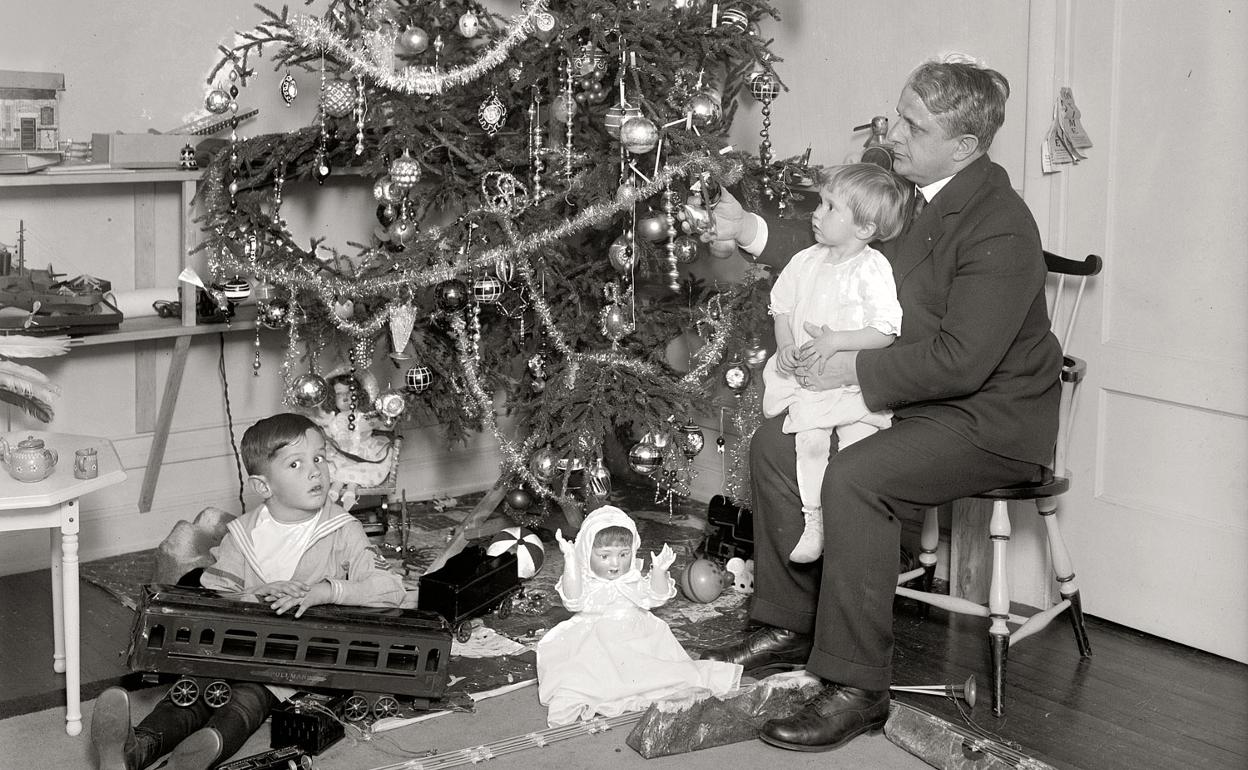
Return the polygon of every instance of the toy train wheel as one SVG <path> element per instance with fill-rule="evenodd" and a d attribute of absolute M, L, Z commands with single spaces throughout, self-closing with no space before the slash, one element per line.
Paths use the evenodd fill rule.
<path fill-rule="evenodd" d="M 364 720 L 370 714 L 370 708 L 367 700 L 363 697 L 359 695 L 351 695 L 343 704 L 343 716 L 345 720 L 352 722 L 356 722 Z"/>
<path fill-rule="evenodd" d="M 220 680 L 214 680 L 204 687 L 203 696 L 204 703 L 214 709 L 220 708 L 229 703 L 232 698 L 232 689 L 228 683 Z"/>
<path fill-rule="evenodd" d="M 399 707 L 399 703 L 395 698 L 388 696 L 383 696 L 378 698 L 373 707 L 373 715 L 378 719 L 394 716 L 398 713 Z"/>
<path fill-rule="evenodd" d="M 455 639 L 461 643 L 466 643 L 470 641 L 472 636 L 473 626 L 470 621 L 465 621 L 458 624 L 454 630 Z"/>
<path fill-rule="evenodd" d="M 199 695 L 200 687 L 193 679 L 187 678 L 181 678 L 172 685 L 168 693 L 170 700 L 176 705 L 182 707 L 188 707 L 195 703 Z"/>
<path fill-rule="evenodd" d="M 499 619 L 504 619 L 511 615 L 513 607 L 513 597 L 509 596 L 504 598 L 495 609 L 495 616 Z"/>

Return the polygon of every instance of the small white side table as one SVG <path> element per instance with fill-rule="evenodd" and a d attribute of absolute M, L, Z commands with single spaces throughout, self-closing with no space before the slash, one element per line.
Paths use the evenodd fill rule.
<path fill-rule="evenodd" d="M 10 476 L 6 468 L 0 467 L 0 532 L 50 528 L 53 602 L 54 646 L 53 666 L 55 671 L 65 673 L 66 697 L 66 733 L 77 736 L 82 730 L 80 699 L 79 559 L 78 552 L 79 514 L 78 500 L 82 495 L 122 482 L 126 477 L 113 445 L 105 438 L 40 431 L 20 431 L 2 434 L 12 450 L 27 437 L 42 439 L 46 447 L 58 452 L 59 460 L 52 475 L 40 482 L 19 482 Z M 90 479 L 74 478 L 74 451 L 94 446 L 98 457 L 98 477 Z"/>

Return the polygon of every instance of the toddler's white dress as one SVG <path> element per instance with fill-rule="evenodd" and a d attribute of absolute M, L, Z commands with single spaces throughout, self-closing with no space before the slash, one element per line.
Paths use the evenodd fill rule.
<path fill-rule="evenodd" d="M 795 254 L 777 279 L 770 295 L 769 313 L 788 315 L 795 344 L 799 347 L 813 338 L 803 326 L 807 322 L 837 330 L 852 330 L 871 327 L 884 334 L 900 335 L 902 310 L 898 301 L 891 265 L 879 251 L 867 245 L 860 253 L 841 263 L 831 262 L 829 246 L 817 244 Z M 762 407 L 765 416 L 771 418 L 787 412 L 782 430 L 788 434 L 815 429 L 829 430 L 859 421 L 883 430 L 891 425 L 891 412 L 872 413 L 867 407 L 857 385 L 812 392 L 800 386 L 793 375 L 779 372 L 775 353 L 767 361 L 763 373 L 765 386 Z"/>
<path fill-rule="evenodd" d="M 550 630 L 536 645 L 540 703 L 548 707 L 548 724 L 552 727 L 599 715 L 608 717 L 648 707 L 654 701 L 679 697 L 691 698 L 729 693 L 739 686 L 742 666 L 728 662 L 692 660 L 665 622 L 648 611 L 676 595 L 674 580 L 665 594 L 654 593 L 649 576 L 641 575 L 641 560 L 634 557 L 641 540 L 630 517 L 618 508 L 606 505 L 587 516 L 574 544 L 582 573 L 583 589 L 578 601 L 565 597 L 561 580 L 556 587 L 566 607 L 577 614 Z M 629 572 L 613 581 L 594 576 L 588 565 L 595 533 L 606 526 L 622 526 L 632 531 L 634 558 Z"/>

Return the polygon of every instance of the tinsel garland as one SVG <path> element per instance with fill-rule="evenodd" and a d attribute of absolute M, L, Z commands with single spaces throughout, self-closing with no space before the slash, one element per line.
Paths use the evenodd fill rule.
<path fill-rule="evenodd" d="M 526 257 L 517 255 L 514 260 L 530 294 L 533 307 L 547 333 L 549 344 L 565 358 L 568 372 L 568 387 L 574 387 L 582 363 L 592 363 L 606 368 L 623 369 L 651 379 L 658 379 L 664 374 L 659 366 L 616 351 L 596 353 L 580 353 L 575 351 L 559 328 L 552 311 L 542 294 L 531 264 Z M 677 381 L 678 387 L 692 391 L 701 386 L 711 369 L 721 361 L 728 342 L 736 328 L 735 315 L 731 309 L 724 309 L 716 315 L 707 313 L 702 322 L 710 326 L 713 331 L 710 340 L 694 355 L 701 362 Z M 519 239 L 509 222 L 503 222 L 504 230 L 513 241 Z"/>
<path fill-rule="evenodd" d="M 417 361 L 430 372 L 426 395 L 410 400 L 412 422 L 445 424 L 450 441 L 467 427 L 496 437 L 506 481 L 568 511 L 581 505 L 574 472 L 604 462 L 602 439 L 633 425 L 662 450 L 663 464 L 649 474 L 657 493 L 687 494 L 691 462 L 673 438 L 717 382 L 719 365 L 764 315 L 757 310 L 758 282 L 716 291 L 713 309 L 696 273 L 683 285 L 674 271 L 668 275 L 671 292 L 653 292 L 634 333 L 610 347 L 593 334 L 594 298 L 611 278 L 605 247 L 616 225 L 635 230 L 638 210 L 678 178 L 708 173 L 722 184 L 739 183 L 748 204 L 756 159 L 721 155 L 738 92 L 752 70 L 773 70 L 758 28 L 717 24 L 723 4 L 650 2 L 634 0 L 520 0 L 508 19 L 473 3 L 376 0 L 333 0 L 323 18 L 265 10 L 269 20 L 224 53 L 223 65 L 248 73 L 247 58 L 278 45 L 275 65 L 313 70 L 315 62 L 370 96 L 350 127 L 345 119 L 237 143 L 235 163 L 213 160 L 198 191 L 205 252 L 215 280 L 241 276 L 276 287 L 274 302 L 289 305 L 284 380 L 317 367 L 338 342 L 350 342 L 351 361 L 367 365 L 355 345 L 375 342 L 398 308 L 419 307 L 429 329 L 408 339 Z M 627 79 L 635 105 L 658 125 L 674 127 L 700 89 L 721 100 L 722 116 L 715 125 L 664 130 L 651 174 L 622 182 L 593 159 L 618 151 L 599 129 L 602 110 L 588 94 L 575 119 L 547 115 L 552 145 L 523 143 L 524 132 L 478 133 L 482 95 L 499 90 L 508 105 L 554 97 L 573 61 L 607 59 L 608 65 L 566 80 L 569 92 L 608 71 L 618 48 L 620 88 Z M 338 246 L 319 237 L 297 244 L 277 211 L 283 182 L 336 171 L 381 178 L 408 151 L 418 159 L 425 180 L 397 205 L 377 208 L 382 227 L 371 243 Z M 745 439 L 731 448 L 735 479 L 740 476 L 758 393 L 740 392 L 733 424 Z M 679 371 L 664 364 L 671 327 L 684 333 L 701 310 L 695 333 L 703 339 Z M 496 276 L 504 283 L 504 300 L 496 305 L 447 302 L 442 283 L 464 281 L 453 296 L 479 300 L 475 282 Z M 478 201 L 473 187 L 492 176 L 514 180 L 528 181 L 533 194 Z M 766 0 L 734 0 L 731 11 L 744 20 L 776 15 Z M 448 34 L 465 9 L 481 16 L 482 36 Z M 546 475 L 531 459 L 542 446 L 560 458 L 562 477 Z M 503 390 L 524 429 L 500 428 Z M 629 256 L 645 266 L 656 247 L 644 244 Z M 428 213 L 455 217 L 455 224 L 429 228 Z M 547 34 L 551 6 L 557 9 L 563 33 Z M 386 221 L 396 212 L 412 227 L 394 228 Z M 560 128 L 569 140 L 560 154 Z"/>
<path fill-rule="evenodd" d="M 753 383 L 741 394 L 731 420 L 739 436 L 730 449 L 723 485 L 724 494 L 737 505 L 743 508 L 751 508 L 749 460 L 749 449 L 752 437 L 762 421 L 762 385 Z"/>
<path fill-rule="evenodd" d="M 562 507 L 571 506 L 579 509 L 580 503 L 565 494 L 558 494 L 528 469 L 527 459 L 531 445 L 531 439 L 519 446 L 502 432 L 496 420 L 493 399 L 485 390 L 481 383 L 476 358 L 469 353 L 470 345 L 466 331 L 467 324 L 463 318 L 457 315 L 450 320 L 456 342 L 459 359 L 470 396 L 478 410 L 483 427 L 495 438 L 502 458 L 502 464 L 510 476 L 525 483 L 532 491 L 541 497 L 555 500 Z"/>
<path fill-rule="evenodd" d="M 555 492 L 531 471 L 527 464 L 535 438 L 531 436 L 519 445 L 503 434 L 495 421 L 493 400 L 481 385 L 477 359 L 468 353 L 470 344 L 462 317 L 456 316 L 450 321 L 456 337 L 460 361 L 470 393 L 484 426 L 497 441 L 505 470 L 540 496 L 556 500 L 561 507 L 579 506 L 575 499 L 562 492 Z M 518 255 L 513 261 L 531 294 L 534 309 L 547 332 L 547 343 L 565 359 L 565 387 L 573 388 L 582 366 L 587 364 L 609 369 L 624 370 L 658 382 L 665 374 L 661 367 L 617 351 L 594 353 L 577 352 L 569 343 L 556 322 L 551 308 L 542 295 L 533 267 L 525 255 Z M 726 307 L 720 305 L 716 313 L 707 312 L 701 322 L 712 329 L 711 338 L 695 355 L 701 362 L 674 383 L 694 397 L 713 367 L 721 362 L 728 343 L 739 328 L 732 304 Z M 666 483 L 656 482 L 656 496 L 665 484 L 669 494 L 687 495 L 693 471 L 691 463 L 672 444 L 672 451 L 664 452 L 663 472 Z M 518 237 L 509 221 L 503 221 L 503 230 L 514 242 Z M 752 411 L 757 412 L 762 404 L 755 395 Z M 762 274 L 751 274 L 757 280 Z"/>
<path fill-rule="evenodd" d="M 381 87 L 400 93 L 425 95 L 442 93 L 448 88 L 461 86 L 473 82 L 508 60 L 511 51 L 528 37 L 533 28 L 532 19 L 547 12 L 545 0 L 533 0 L 528 9 L 513 18 L 506 33 L 473 62 L 440 73 L 432 69 L 407 66 L 397 73 L 393 67 L 395 34 L 370 33 L 363 36 L 363 50 L 357 49 L 327 21 L 306 15 L 295 16 L 288 24 L 294 43 L 307 50 L 320 50 L 345 64 L 353 74 L 369 78 Z"/>
<path fill-rule="evenodd" d="M 741 165 L 729 160 L 692 156 L 668 164 L 654 179 L 643 185 L 623 189 L 614 200 L 587 206 L 571 219 L 534 234 L 513 237 L 510 242 L 468 255 L 456 264 L 414 268 L 395 265 L 383 275 L 356 280 L 324 274 L 317 256 L 298 247 L 283 222 L 273 222 L 260 232 L 240 222 L 241 214 L 231 211 L 225 181 L 226 164 L 215 161 L 205 174 L 203 192 L 208 221 L 216 223 L 217 236 L 205 243 L 214 275 L 250 274 L 264 282 L 294 290 L 313 291 L 330 311 L 329 316 L 340 330 L 358 338 L 375 334 L 387 321 L 394 304 L 389 304 L 369 318 L 358 322 L 337 317 L 331 310 L 340 296 L 400 296 L 403 288 L 428 287 L 506 260 L 528 265 L 526 258 L 588 228 L 602 226 L 636 203 L 660 192 L 671 180 L 710 170 L 727 185 L 740 179 Z M 496 208 L 481 208 L 464 216 L 491 216 L 511 225 Z M 451 228 L 432 228 L 422 242 L 438 243 Z M 275 252 L 287 255 L 280 263 L 264 256 Z M 553 330 L 554 322 L 547 308 L 542 320 Z M 255 239 L 256 248 L 240 248 L 250 237 Z M 240 259 L 235 250 L 256 255 Z M 703 376 L 708 364 L 699 370 Z"/>

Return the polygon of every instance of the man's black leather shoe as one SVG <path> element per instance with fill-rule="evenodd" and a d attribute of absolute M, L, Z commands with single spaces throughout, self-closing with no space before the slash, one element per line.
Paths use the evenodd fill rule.
<path fill-rule="evenodd" d="M 812 752 L 827 751 L 838 747 L 864 732 L 883 730 L 889 715 L 889 691 L 871 691 L 837 685 L 829 684 L 823 692 L 813 698 L 798 712 L 787 718 L 770 720 L 761 727 L 760 738 L 766 743 L 788 749 Z"/>
<path fill-rule="evenodd" d="M 723 661 L 741 664 L 746 675 L 760 678 L 764 674 L 800 668 L 806 664 L 812 648 L 812 639 L 810 635 L 772 626 L 763 626 L 751 632 L 740 643 L 704 650 L 699 659 Z"/>

